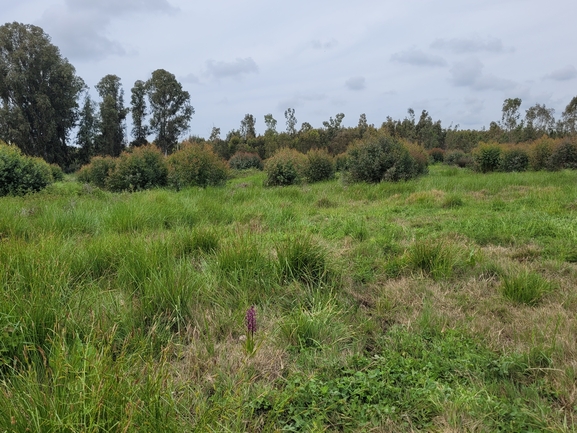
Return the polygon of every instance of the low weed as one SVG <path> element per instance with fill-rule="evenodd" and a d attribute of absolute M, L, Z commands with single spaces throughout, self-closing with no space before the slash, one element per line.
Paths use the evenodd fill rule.
<path fill-rule="evenodd" d="M 537 431 L 547 426 L 545 399 L 537 391 L 537 383 L 524 383 L 508 373 L 515 369 L 522 373 L 530 371 L 522 356 L 516 357 L 499 356 L 484 347 L 478 341 L 453 330 L 448 330 L 442 334 L 423 334 L 409 331 L 396 325 L 387 332 L 387 342 L 381 352 L 370 358 L 358 355 L 348 359 L 344 365 L 331 368 L 312 377 L 292 376 L 281 390 L 271 391 L 255 403 L 270 419 L 276 419 L 278 428 L 288 431 L 306 431 L 316 426 L 317 430 L 334 429 L 341 431 L 370 431 L 380 429 L 391 431 L 437 430 L 435 424 L 448 406 L 456 408 L 459 415 L 483 414 L 478 420 L 483 431 Z M 502 386 L 517 389 L 515 395 L 524 394 L 527 399 L 503 395 L 498 386 L 483 388 L 482 384 L 497 381 Z"/>

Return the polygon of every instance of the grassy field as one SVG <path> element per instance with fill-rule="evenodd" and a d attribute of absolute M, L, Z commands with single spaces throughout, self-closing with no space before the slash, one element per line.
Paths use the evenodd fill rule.
<path fill-rule="evenodd" d="M 577 171 L 480 174 L 448 166 L 432 166 L 429 175 L 413 181 L 372 185 L 347 183 L 343 181 L 279 188 L 263 188 L 262 172 L 240 173 L 224 187 L 180 191 L 158 190 L 129 194 L 111 194 L 69 179 L 33 196 L 0 198 L 0 432 L 184 432 L 269 432 L 280 431 L 411 432 L 576 431 L 577 400 Z M 256 308 L 257 327 L 253 341 L 247 333 L 244 314 L 252 304 Z"/>

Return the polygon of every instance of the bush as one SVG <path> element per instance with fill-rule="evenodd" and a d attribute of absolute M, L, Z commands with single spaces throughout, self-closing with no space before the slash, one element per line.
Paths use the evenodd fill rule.
<path fill-rule="evenodd" d="M 240 151 L 237 152 L 230 158 L 229 163 L 230 168 L 237 170 L 244 170 L 252 168 L 255 168 L 259 170 L 263 170 L 263 163 L 261 157 L 256 153 L 252 153 Z"/>
<path fill-rule="evenodd" d="M 168 161 L 168 184 L 177 190 L 184 187 L 195 186 L 203 187 L 221 185 L 227 181 L 229 174 L 229 168 L 227 163 L 223 160 L 208 146 L 196 143 L 190 143 L 185 145 L 178 151 L 169 156 Z"/>
<path fill-rule="evenodd" d="M 547 162 L 547 168 L 550 170 L 573 169 L 577 169 L 577 146 L 575 142 L 568 139 L 565 139 L 554 148 Z"/>
<path fill-rule="evenodd" d="M 342 153 L 344 154 L 340 154 L 335 157 L 335 167 L 337 172 L 341 172 L 349 170 L 348 169 L 348 158 L 346 153 Z"/>
<path fill-rule="evenodd" d="M 397 181 L 410 179 L 417 176 L 422 171 L 419 164 L 404 145 L 398 140 L 389 136 L 380 134 L 371 136 L 366 139 L 357 142 L 350 147 L 347 153 L 348 157 L 348 170 L 352 181 L 376 183 L 382 181 Z"/>
<path fill-rule="evenodd" d="M 463 168 L 468 167 L 473 167 L 473 160 L 471 156 L 460 150 L 453 150 L 455 151 L 450 151 L 445 154 L 444 160 L 444 164 L 456 166 Z"/>
<path fill-rule="evenodd" d="M 265 181 L 265 186 L 283 186 L 297 184 L 303 180 L 305 169 L 307 164 L 307 160 L 306 156 L 294 149 L 286 148 L 281 148 L 271 157 L 265 162 L 265 170 L 267 174 L 267 178 Z"/>
<path fill-rule="evenodd" d="M 501 149 L 498 145 L 494 144 L 487 144 L 483 143 L 473 151 L 474 166 L 475 170 L 484 173 L 495 171 L 499 170 L 501 163 Z"/>
<path fill-rule="evenodd" d="M 308 182 L 317 182 L 332 179 L 335 174 L 335 165 L 333 157 L 324 149 L 311 149 L 306 153 L 307 161 L 304 171 L 304 176 Z"/>
<path fill-rule="evenodd" d="M 529 156 L 528 152 L 524 149 L 517 147 L 511 147 L 513 148 L 508 148 L 502 151 L 501 158 L 501 170 L 508 172 L 519 172 L 526 171 L 529 166 Z"/>
<path fill-rule="evenodd" d="M 57 181 L 63 181 L 64 179 L 64 173 L 60 166 L 56 164 L 50 164 L 50 168 L 53 180 L 56 182 Z"/>
<path fill-rule="evenodd" d="M 428 153 L 430 158 L 433 163 L 440 163 L 444 162 L 445 152 L 443 149 L 439 148 L 432 148 L 434 149 L 430 149 Z"/>
<path fill-rule="evenodd" d="M 405 145 L 415 162 L 416 176 L 420 175 L 427 174 L 428 170 L 429 156 L 423 147 L 419 145 L 411 143 L 405 143 Z"/>
<path fill-rule="evenodd" d="M 111 172 L 116 168 L 116 160 L 110 156 L 104 157 L 97 156 L 92 158 L 89 164 L 82 167 L 77 174 L 78 181 L 85 183 L 91 183 L 102 189 L 106 188 L 108 179 Z"/>
<path fill-rule="evenodd" d="M 121 154 L 117 160 L 115 168 L 110 173 L 110 175 L 106 183 L 108 188 L 113 191 L 134 191 L 148 189 L 155 187 L 165 186 L 167 182 L 167 176 L 168 172 L 165 158 L 161 151 L 154 145 L 146 145 L 148 146 L 137 147 Z"/>
<path fill-rule="evenodd" d="M 40 191 L 53 182 L 52 169 L 45 161 L 39 158 L 35 158 L 24 156 L 17 147 L 0 143 L 0 196 L 11 195 L 23 195 L 30 192 Z"/>
<path fill-rule="evenodd" d="M 554 143 L 553 140 L 545 136 L 542 137 L 542 138 L 535 141 L 531 146 L 529 150 L 529 162 L 531 169 L 538 171 L 538 170 L 542 170 L 547 168 L 549 159 L 551 155 Z"/>

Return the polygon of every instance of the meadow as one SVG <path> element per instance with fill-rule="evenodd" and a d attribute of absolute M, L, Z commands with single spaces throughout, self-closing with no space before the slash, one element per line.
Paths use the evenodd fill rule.
<path fill-rule="evenodd" d="M 344 179 L 286 187 L 263 187 L 264 172 L 240 171 L 223 187 L 148 190 L 134 193 L 110 193 L 68 177 L 35 194 L 0 198 L 0 432 L 276 432 L 551 431 L 577 431 L 577 171 L 502 173 L 478 173 L 455 167 L 432 165 L 428 175 L 407 182 L 349 183 Z M 257 324 L 253 339 L 246 330 L 245 313 L 254 304 Z"/>

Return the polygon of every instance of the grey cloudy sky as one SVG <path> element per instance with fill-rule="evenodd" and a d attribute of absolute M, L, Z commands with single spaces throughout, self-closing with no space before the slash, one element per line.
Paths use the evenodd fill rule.
<path fill-rule="evenodd" d="M 154 0 L 0 0 L 1 21 L 40 25 L 45 30 L 91 89 L 106 74 L 116 74 L 122 79 L 127 105 L 134 81 L 148 79 L 152 71 L 161 68 L 173 72 L 190 94 L 195 111 L 189 133 L 208 137 L 213 126 L 220 127 L 223 134 L 239 125 L 246 112 L 257 118 L 257 131 L 264 132 L 264 115 L 271 112 L 278 121 L 278 130 L 284 130 L 284 109 L 294 107 L 299 124 L 306 121 L 317 127 L 340 111 L 345 114 L 344 125 L 356 126 L 360 113 L 366 113 L 368 121 L 378 126 L 389 116 L 398 119 L 404 118 L 410 106 L 419 115 L 423 108 L 446 126 L 459 124 L 461 128 L 480 128 L 500 118 L 503 99 L 520 97 L 523 111 L 538 102 L 555 109 L 556 119 L 577 92 L 577 35 L 574 22 L 577 12 L 577 2 L 566 0 L 449 0 L 441 1 L 298 0 L 278 2 L 269 0 L 214 0 L 210 1 Z"/>

